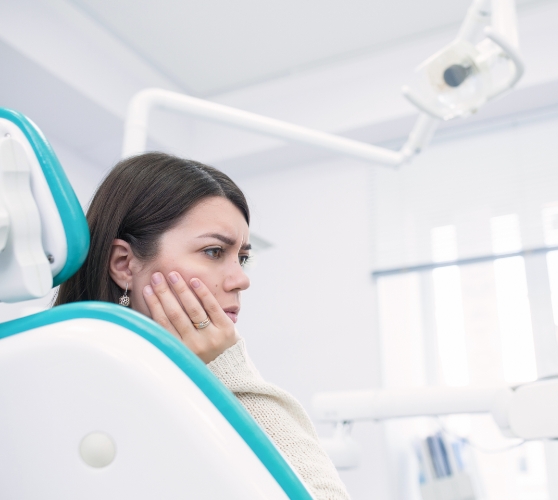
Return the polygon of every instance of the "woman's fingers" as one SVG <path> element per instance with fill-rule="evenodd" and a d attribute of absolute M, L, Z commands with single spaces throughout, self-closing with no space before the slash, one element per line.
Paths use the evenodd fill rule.
<path fill-rule="evenodd" d="M 199 299 L 203 308 L 215 326 L 220 327 L 228 326 L 233 323 L 223 310 L 217 301 L 215 297 L 201 280 L 193 277 L 190 281 L 192 288 Z"/>
<path fill-rule="evenodd" d="M 168 317 L 159 299 L 151 285 L 149 285 L 143 288 L 143 296 L 151 314 L 151 318 L 157 323 L 174 335 L 181 340 L 183 336 L 178 332 Z"/>
<path fill-rule="evenodd" d="M 207 363 L 215 359 L 228 348 L 233 346 L 238 341 L 239 337 L 232 321 L 220 306 L 215 297 L 202 281 L 197 278 L 191 278 L 190 284 L 212 323 L 206 329 L 198 330 L 201 334 L 199 337 L 203 342 L 197 355 Z"/>
<path fill-rule="evenodd" d="M 184 280 L 180 274 L 173 271 L 168 276 L 168 283 L 159 271 L 152 275 L 151 285 L 144 287 L 144 297 L 153 319 L 162 326 L 176 336 L 207 364 L 237 342 L 238 335 L 232 321 L 223 310 L 214 296 L 201 280 L 194 278 L 190 280 L 190 286 Z M 196 329 L 193 324 L 202 322 L 209 317 L 210 321 L 206 328 Z"/>
<path fill-rule="evenodd" d="M 192 323 L 199 323 L 205 320 L 208 316 L 208 314 L 196 296 L 179 273 L 174 271 L 169 274 L 169 280 L 174 291 L 180 301 Z"/>
<path fill-rule="evenodd" d="M 193 324 L 172 292 L 167 282 L 159 271 L 152 275 L 152 287 L 162 307 L 162 312 L 181 336 L 182 337 L 190 331 L 192 333 Z"/>

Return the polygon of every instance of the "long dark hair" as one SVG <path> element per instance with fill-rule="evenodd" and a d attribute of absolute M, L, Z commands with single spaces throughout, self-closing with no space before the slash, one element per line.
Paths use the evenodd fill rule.
<path fill-rule="evenodd" d="M 75 275 L 61 285 L 54 306 L 77 301 L 95 300 L 117 302 L 123 291 L 109 276 L 109 261 L 113 239 L 119 238 L 129 243 L 136 257 L 148 261 L 157 255 L 159 237 L 176 224 L 185 213 L 204 198 L 218 196 L 228 199 L 240 210 L 248 224 L 250 219 L 249 209 L 243 193 L 227 175 L 214 168 L 195 161 L 187 160 L 163 153 L 151 152 L 124 159 L 115 166 L 101 184 L 93 198 L 87 213 L 87 219 L 91 235 L 90 249 L 84 264 Z"/>

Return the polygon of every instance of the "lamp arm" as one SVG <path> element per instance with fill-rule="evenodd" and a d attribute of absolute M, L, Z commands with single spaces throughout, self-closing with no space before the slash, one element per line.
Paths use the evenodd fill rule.
<path fill-rule="evenodd" d="M 491 24 L 492 29 L 507 41 L 512 46 L 516 48 L 518 47 L 518 39 L 517 18 L 515 0 L 491 0 L 492 19 Z"/>
<path fill-rule="evenodd" d="M 491 0 L 475 0 L 469 8 L 465 18 L 460 27 L 457 37 L 458 40 L 465 40 L 474 43 L 478 36 L 483 34 L 483 30 L 491 23 Z"/>
<path fill-rule="evenodd" d="M 430 142 L 440 121 L 438 118 L 425 113 L 420 113 L 410 134 L 408 139 L 400 151 L 408 159 L 421 152 Z"/>
<path fill-rule="evenodd" d="M 446 415 L 464 413 L 487 413 L 491 411 L 493 401 L 497 393 L 508 388 L 504 387 L 474 388 L 454 387 L 414 387 L 416 388 L 366 391 L 329 392 L 317 393 L 312 400 L 315 416 L 320 420 L 333 421 L 380 420 L 432 415 Z"/>
<path fill-rule="evenodd" d="M 126 122 L 122 155 L 125 157 L 145 151 L 150 113 L 153 108 L 158 107 L 170 109 L 201 118 L 286 140 L 293 141 L 325 149 L 371 162 L 375 162 L 390 166 L 400 166 L 407 158 L 400 152 L 293 124 L 209 101 L 178 93 L 159 89 L 145 89 L 134 96 L 129 104 Z"/>
<path fill-rule="evenodd" d="M 359 420 L 384 420 L 398 418 L 460 414 L 484 413 L 491 414 L 504 436 L 521 438 L 526 440 L 558 438 L 558 375 L 513 387 L 498 386 L 485 388 L 459 387 L 428 387 L 386 390 L 319 393 L 314 396 L 312 401 L 315 415 L 319 420 L 334 422 L 349 422 Z"/>

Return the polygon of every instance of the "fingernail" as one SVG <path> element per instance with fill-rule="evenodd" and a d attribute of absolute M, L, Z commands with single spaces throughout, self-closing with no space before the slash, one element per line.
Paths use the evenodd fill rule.
<path fill-rule="evenodd" d="M 172 284 L 176 284 L 179 280 L 179 277 L 177 273 L 175 272 L 171 272 L 169 275 L 169 280 L 170 280 Z"/>
<path fill-rule="evenodd" d="M 148 285 L 144 287 L 144 293 L 147 295 L 152 295 L 154 293 L 153 288 L 149 285 Z"/>
<path fill-rule="evenodd" d="M 161 283 L 163 278 L 162 274 L 160 273 L 155 273 L 154 275 L 153 273 L 152 280 L 153 284 L 157 285 Z"/>
<path fill-rule="evenodd" d="M 193 278 L 190 282 L 193 288 L 198 288 L 200 285 L 200 281 L 198 279 L 194 278 Z"/>

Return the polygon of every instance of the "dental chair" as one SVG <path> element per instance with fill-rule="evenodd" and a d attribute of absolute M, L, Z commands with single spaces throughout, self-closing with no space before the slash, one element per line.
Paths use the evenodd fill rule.
<path fill-rule="evenodd" d="M 113 303 L 83 302 L 60 306 L 34 315 L 0 324 L 0 496 L 3 500 L 52 499 L 283 499 L 312 499 L 305 486 L 267 436 L 237 400 L 190 350 L 149 318 Z M 22 114 L 0 108 L 0 302 L 16 302 L 41 297 L 74 274 L 85 260 L 89 243 L 88 225 L 75 195 L 51 147 L 36 126 Z"/>

